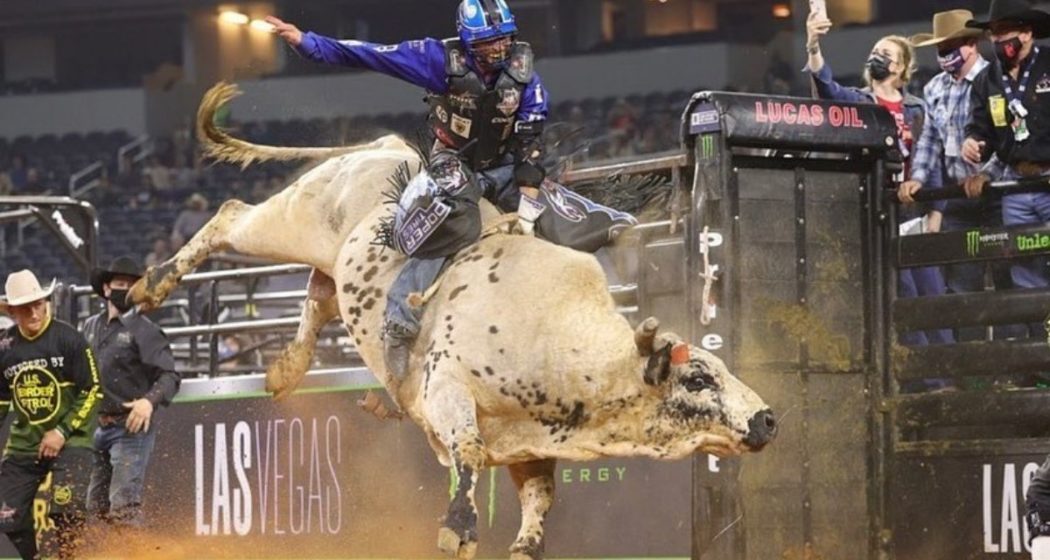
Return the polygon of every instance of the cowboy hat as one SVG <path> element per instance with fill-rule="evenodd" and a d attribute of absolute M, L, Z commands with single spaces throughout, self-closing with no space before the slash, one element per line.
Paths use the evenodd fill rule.
<path fill-rule="evenodd" d="M 969 20 L 967 27 L 979 29 L 988 29 L 995 23 L 1013 23 L 1032 26 L 1034 38 L 1043 38 L 1050 37 L 1050 13 L 1035 9 L 1028 0 L 992 0 L 989 15 L 986 21 Z"/>
<path fill-rule="evenodd" d="M 974 18 L 973 14 L 970 10 L 957 9 L 934 14 L 932 22 L 932 33 L 920 33 L 911 37 L 910 42 L 916 47 L 921 47 L 937 45 L 943 42 L 959 39 L 978 38 L 982 36 L 982 31 L 978 29 L 968 28 L 966 24 Z"/>
<path fill-rule="evenodd" d="M 129 256 L 121 256 L 114 259 L 107 268 L 97 268 L 92 271 L 90 277 L 90 283 L 95 293 L 101 297 L 105 297 L 103 286 L 117 276 L 125 276 L 137 279 L 141 278 L 143 274 L 141 267 L 133 257 Z"/>
<path fill-rule="evenodd" d="M 28 304 L 49 297 L 53 291 L 56 283 L 53 279 L 47 288 L 42 287 L 34 274 L 28 268 L 20 271 L 12 273 L 7 277 L 4 296 L 0 303 L 0 312 L 8 313 L 10 307 Z"/>

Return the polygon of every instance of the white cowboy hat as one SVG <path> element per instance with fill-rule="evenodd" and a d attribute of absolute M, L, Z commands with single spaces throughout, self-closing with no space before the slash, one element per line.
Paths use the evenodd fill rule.
<path fill-rule="evenodd" d="M 54 279 L 47 288 L 42 287 L 35 275 L 28 268 L 11 274 L 6 279 L 5 293 L 0 302 L 0 312 L 9 313 L 9 307 L 27 304 L 46 298 L 53 292 L 55 285 Z"/>

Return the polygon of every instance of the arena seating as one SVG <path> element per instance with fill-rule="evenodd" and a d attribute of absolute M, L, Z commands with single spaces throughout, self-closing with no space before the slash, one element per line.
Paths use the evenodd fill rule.
<path fill-rule="evenodd" d="M 94 190 L 86 195 L 98 210 L 100 229 L 100 256 L 103 262 L 121 254 L 146 255 L 155 236 L 168 236 L 184 199 L 196 191 L 211 200 L 212 207 L 233 196 L 251 201 L 266 197 L 298 172 L 298 165 L 272 162 L 255 165 L 246 170 L 230 165 L 206 165 L 195 176 L 192 186 L 152 192 L 142 184 L 127 184 L 117 180 L 117 150 L 132 139 L 125 131 L 100 131 L 87 134 L 46 135 L 34 138 L 23 136 L 9 140 L 0 138 L 0 170 L 8 170 L 13 154 L 25 155 L 29 166 L 37 168 L 54 194 L 66 194 L 69 175 L 97 160 L 105 162 L 113 186 Z M 578 161 L 621 157 L 675 148 L 677 141 L 679 114 L 690 92 L 678 91 L 629 97 L 625 99 L 607 98 L 560 102 L 551 107 L 551 122 L 564 124 L 549 127 L 552 142 L 571 130 L 582 129 L 579 140 L 556 147 L 562 156 L 571 152 Z M 287 146 L 342 145 L 366 140 L 391 131 L 413 138 L 423 127 L 425 114 L 421 112 L 306 120 L 296 119 L 230 123 L 236 135 L 254 142 Z M 0 274 L 30 266 L 42 276 L 81 282 L 85 280 L 62 249 L 41 228 L 29 228 L 23 245 L 9 252 L 0 267 Z M 168 165 L 174 160 L 173 141 L 160 138 L 157 143 L 160 160 Z M 132 181 L 141 176 L 141 168 L 131 174 Z"/>

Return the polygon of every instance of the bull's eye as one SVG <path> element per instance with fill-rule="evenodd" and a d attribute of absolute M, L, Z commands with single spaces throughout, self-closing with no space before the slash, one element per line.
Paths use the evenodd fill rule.
<path fill-rule="evenodd" d="M 715 388 L 715 382 L 713 377 L 709 374 L 697 372 L 684 379 L 682 383 L 687 390 L 691 392 L 699 392 L 708 389 Z"/>

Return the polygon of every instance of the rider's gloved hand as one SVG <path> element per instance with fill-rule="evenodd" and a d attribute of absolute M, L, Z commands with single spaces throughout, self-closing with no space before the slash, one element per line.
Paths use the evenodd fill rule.
<path fill-rule="evenodd" d="M 521 195 L 517 213 L 518 213 L 518 224 L 524 234 L 529 235 L 533 235 L 536 221 L 546 208 L 542 203 L 523 192 Z"/>

